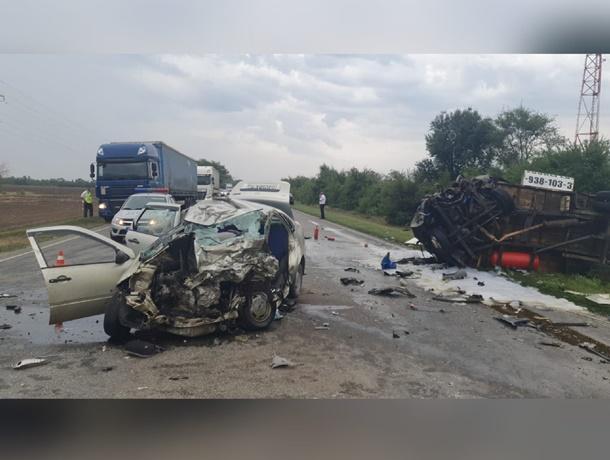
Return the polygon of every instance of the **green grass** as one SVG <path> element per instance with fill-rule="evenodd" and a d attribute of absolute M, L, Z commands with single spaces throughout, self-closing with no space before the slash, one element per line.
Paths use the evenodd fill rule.
<path fill-rule="evenodd" d="M 59 225 L 73 225 L 88 228 L 93 228 L 102 226 L 106 223 L 102 218 L 96 217 L 90 218 L 80 218 L 67 220 L 58 222 L 54 222 L 43 225 L 33 225 L 17 229 L 13 229 L 9 231 L 0 232 L 0 253 L 14 250 L 29 246 L 29 244 L 25 232 L 28 228 L 32 228 Z"/>
<path fill-rule="evenodd" d="M 382 218 L 372 217 L 349 211 L 340 210 L 326 206 L 325 213 L 326 220 L 376 237 L 402 244 L 413 237 L 411 230 L 404 227 L 393 226 L 386 224 Z M 305 213 L 319 218 L 319 207 L 299 203 L 295 203 L 294 208 Z"/>
<path fill-rule="evenodd" d="M 587 294 L 610 293 L 610 283 L 604 281 L 597 277 L 589 275 L 554 273 L 537 273 L 533 272 L 527 273 L 515 272 L 511 271 L 509 274 L 511 278 L 526 286 L 531 286 L 537 288 L 540 292 L 561 298 L 564 298 L 595 313 L 610 314 L 610 306 L 603 306 L 589 300 L 583 295 L 574 294 L 566 291 L 573 291 Z"/>

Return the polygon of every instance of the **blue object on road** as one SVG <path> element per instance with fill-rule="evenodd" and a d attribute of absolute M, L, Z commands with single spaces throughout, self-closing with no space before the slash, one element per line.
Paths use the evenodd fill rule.
<path fill-rule="evenodd" d="M 390 253 L 388 252 L 383 258 L 381 262 L 381 266 L 382 270 L 392 269 L 396 269 L 396 266 L 397 268 L 396 262 L 390 260 Z"/>

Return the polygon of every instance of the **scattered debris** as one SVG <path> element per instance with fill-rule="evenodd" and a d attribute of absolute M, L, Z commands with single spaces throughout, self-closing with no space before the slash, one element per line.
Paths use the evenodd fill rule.
<path fill-rule="evenodd" d="M 515 316 L 505 315 L 499 317 L 495 317 L 495 319 L 504 324 L 516 329 L 520 326 L 526 326 L 529 324 L 529 320 L 524 318 L 519 318 Z"/>
<path fill-rule="evenodd" d="M 485 286 L 485 283 L 482 281 L 478 281 L 477 284 L 479 286 Z"/>
<path fill-rule="evenodd" d="M 335 241 L 335 237 L 331 236 L 325 236 L 325 240 L 326 239 L 329 241 Z"/>
<path fill-rule="evenodd" d="M 357 268 L 349 267 L 347 268 L 345 268 L 344 271 L 349 272 L 360 273 L 360 272 Z"/>
<path fill-rule="evenodd" d="M 460 269 L 455 272 L 451 273 L 443 273 L 442 276 L 443 281 L 455 280 L 459 280 L 464 279 L 467 277 L 467 273 L 464 269 Z"/>
<path fill-rule="evenodd" d="M 589 323 L 583 322 L 553 322 L 553 325 L 557 326 L 576 327 L 589 327 L 590 325 Z"/>
<path fill-rule="evenodd" d="M 384 270 L 391 269 L 395 269 L 397 265 L 396 262 L 393 262 L 390 257 L 390 253 L 389 252 L 382 258 L 381 263 L 381 269 Z"/>
<path fill-rule="evenodd" d="M 586 361 L 593 361 L 593 358 L 588 356 L 584 356 L 580 358 Z"/>
<path fill-rule="evenodd" d="M 412 294 L 409 290 L 404 287 L 390 287 L 386 288 L 377 289 L 379 288 L 374 288 L 368 291 L 368 294 L 381 296 L 392 297 L 406 296 L 410 298 L 415 298 L 416 296 Z"/>
<path fill-rule="evenodd" d="M 0 330 L 7 330 L 12 328 L 12 326 L 6 323 L 2 323 L 4 324 L 0 324 Z"/>
<path fill-rule="evenodd" d="M 249 339 L 247 335 L 238 335 L 234 337 L 234 340 L 238 341 L 243 343 L 248 342 Z"/>
<path fill-rule="evenodd" d="M 420 247 L 421 245 L 421 244 L 417 238 L 414 237 L 409 240 L 405 241 L 405 243 L 404 244 L 408 246 L 413 246 Z"/>
<path fill-rule="evenodd" d="M 331 314 L 337 316 L 339 315 L 339 313 L 335 311 L 331 311 Z"/>
<path fill-rule="evenodd" d="M 280 311 L 279 309 L 276 309 L 274 320 L 280 320 L 284 318 L 284 316 Z"/>
<path fill-rule="evenodd" d="M 173 376 L 168 378 L 170 379 L 169 380 L 175 381 L 182 380 L 186 380 L 190 378 L 187 376 Z"/>
<path fill-rule="evenodd" d="M 424 265 L 431 264 L 437 262 L 437 259 L 434 257 L 410 257 L 406 258 L 401 258 L 394 263 L 399 264 L 407 264 L 409 263 L 415 265 Z"/>
<path fill-rule="evenodd" d="M 359 280 L 355 278 L 351 278 L 345 277 L 344 278 L 340 278 L 340 282 L 344 285 L 346 286 L 349 285 L 362 285 L 364 284 L 364 280 Z"/>
<path fill-rule="evenodd" d="M 386 276 L 396 276 L 400 278 L 412 278 L 415 273 L 412 271 L 407 271 L 393 270 L 391 271 L 387 270 L 383 270 L 383 274 Z"/>
<path fill-rule="evenodd" d="M 321 326 L 317 326 L 313 329 L 318 330 L 328 330 L 330 327 L 329 323 L 325 322 Z"/>
<path fill-rule="evenodd" d="M 21 306 L 13 305 L 6 305 L 6 310 L 11 311 L 12 311 L 16 314 L 18 314 L 22 311 L 22 307 Z"/>
<path fill-rule="evenodd" d="M 433 297 L 433 300 L 441 301 L 451 303 L 482 303 L 483 299 L 482 295 L 476 294 L 469 295 L 465 295 L 465 291 L 457 290 L 452 293 L 442 293 Z"/>
<path fill-rule="evenodd" d="M 593 343 L 588 342 L 584 342 L 579 344 L 579 347 L 584 349 L 600 357 L 605 360 L 610 360 L 610 357 L 600 352 L 596 349 L 596 345 Z"/>
<path fill-rule="evenodd" d="M 603 305 L 610 305 L 610 294 L 606 293 L 607 294 L 594 294 L 588 295 L 587 294 L 586 299 L 595 303 Z"/>
<path fill-rule="evenodd" d="M 140 391 L 150 388 L 147 386 L 140 386 L 142 387 L 137 387 L 137 390 Z"/>
<path fill-rule="evenodd" d="M 115 369 L 115 366 L 109 366 L 101 368 L 101 371 L 104 372 L 109 372 Z"/>
<path fill-rule="evenodd" d="M 139 339 L 135 339 L 130 341 L 125 344 L 125 349 L 128 354 L 134 356 L 142 358 L 147 358 L 155 355 L 163 351 L 163 348 L 157 345 Z"/>
<path fill-rule="evenodd" d="M 18 296 L 10 294 L 5 293 L 1 293 L 0 296 L 0 298 L 14 298 Z"/>
<path fill-rule="evenodd" d="M 560 348 L 562 347 L 561 343 L 556 342 L 552 341 L 539 341 L 538 344 L 545 346 Z"/>
<path fill-rule="evenodd" d="M 412 302 L 409 306 L 411 310 L 415 310 L 415 311 L 419 310 Z"/>
<path fill-rule="evenodd" d="M 396 339 L 401 337 L 400 336 L 396 331 L 395 331 L 392 332 L 392 337 Z"/>
<path fill-rule="evenodd" d="M 24 359 L 13 365 L 13 369 L 18 370 L 34 367 L 43 365 L 47 363 L 47 360 L 46 360 L 42 358 L 27 358 L 29 359 Z"/>
<path fill-rule="evenodd" d="M 276 355 L 276 356 L 273 357 L 271 364 L 271 368 L 273 369 L 287 367 L 294 367 L 295 365 L 296 364 L 287 359 Z"/>

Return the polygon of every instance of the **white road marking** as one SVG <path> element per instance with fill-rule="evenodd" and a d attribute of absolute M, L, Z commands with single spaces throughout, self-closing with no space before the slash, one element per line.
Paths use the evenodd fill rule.
<path fill-rule="evenodd" d="M 41 246 L 40 249 L 46 249 L 58 245 L 79 238 L 79 236 L 75 236 L 69 238 L 58 241 L 54 243 L 49 244 L 45 246 Z M 34 252 L 35 251 L 31 250 L 26 252 L 15 255 L 4 259 L 0 259 L 0 263 L 15 259 Z M 92 230 L 97 232 L 103 230 L 109 226 L 104 226 L 99 228 Z"/>

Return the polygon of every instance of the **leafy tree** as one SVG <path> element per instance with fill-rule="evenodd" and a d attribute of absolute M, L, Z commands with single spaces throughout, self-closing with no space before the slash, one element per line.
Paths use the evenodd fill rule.
<path fill-rule="evenodd" d="M 507 167 L 523 162 L 529 161 L 544 151 L 550 151 L 566 145 L 566 139 L 560 135 L 557 127 L 554 123 L 554 118 L 544 114 L 535 112 L 521 106 L 511 110 L 506 110 L 499 114 L 495 120 L 496 125 L 501 132 L 502 142 L 498 157 L 499 163 Z"/>
<path fill-rule="evenodd" d="M 456 110 L 450 113 L 442 112 L 431 122 L 430 131 L 426 136 L 426 147 L 436 167 L 442 171 L 448 171 L 453 178 L 460 174 L 465 168 L 488 168 L 493 162 L 497 153 L 497 149 L 501 142 L 500 133 L 490 118 L 484 118 L 475 110 L 469 108 L 465 110 Z"/>
<path fill-rule="evenodd" d="M 221 189 L 225 187 L 227 183 L 235 184 L 236 180 L 232 176 L 229 171 L 224 165 L 219 162 L 211 160 L 203 159 L 204 158 L 197 160 L 197 166 L 211 166 L 215 168 L 219 173 L 220 185 Z"/>

